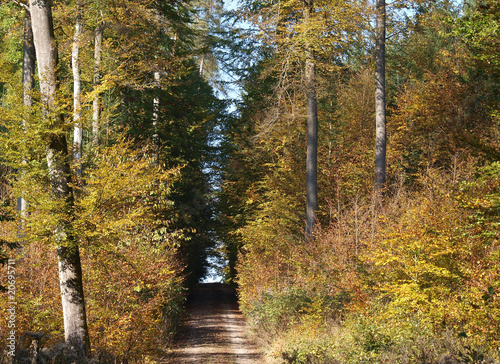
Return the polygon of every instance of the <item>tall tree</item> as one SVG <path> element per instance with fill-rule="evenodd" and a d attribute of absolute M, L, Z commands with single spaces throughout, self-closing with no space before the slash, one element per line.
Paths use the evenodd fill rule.
<path fill-rule="evenodd" d="M 306 0 L 281 2 L 267 1 L 254 1 L 248 0 L 245 8 L 249 18 L 260 31 L 259 36 L 263 44 L 267 49 L 263 52 L 270 55 L 267 61 L 266 74 L 275 73 L 276 84 L 273 88 L 274 94 L 271 108 L 275 109 L 263 118 L 262 123 L 263 136 L 277 126 L 278 122 L 290 121 L 290 117 L 283 114 L 285 110 L 290 110 L 292 118 L 305 114 L 307 121 L 307 143 L 305 160 L 306 178 L 304 182 L 306 199 L 305 214 L 305 240 L 309 241 L 314 233 L 318 210 L 318 152 L 318 93 L 321 97 L 325 76 L 341 68 L 347 56 L 347 46 L 362 28 L 361 21 L 363 11 L 357 2 Z M 317 73 L 321 75 L 318 83 Z M 303 112 L 297 109 L 303 107 Z M 292 98 L 296 98 L 292 104 Z"/>
<path fill-rule="evenodd" d="M 35 83 L 34 77 L 36 61 L 35 48 L 34 48 L 32 27 L 31 22 L 31 16 L 29 10 L 25 9 L 24 29 L 23 52 L 23 74 L 22 78 L 23 86 L 23 102 L 26 107 L 31 107 L 33 103 L 32 97 L 32 93 Z"/>
<path fill-rule="evenodd" d="M 317 166 L 318 126 L 317 103 L 315 79 L 315 65 L 313 53 L 309 45 L 306 46 L 305 73 L 306 103 L 307 103 L 307 140 L 306 175 L 306 196 L 307 201 L 306 208 L 306 242 L 310 239 L 314 233 L 314 228 L 318 206 L 317 193 Z M 305 0 L 304 16 L 306 23 L 311 17 L 311 15 L 314 10 L 313 0 Z"/>
<path fill-rule="evenodd" d="M 36 59 L 31 21 L 31 16 L 29 11 L 26 7 L 25 11 L 24 28 L 23 51 L 23 68 L 22 72 L 23 94 L 23 103 L 25 107 L 30 108 L 32 107 L 33 101 L 32 94 L 35 83 L 34 74 L 35 73 Z M 18 213 L 24 214 L 27 207 L 27 200 L 22 196 L 18 198 Z"/>
<path fill-rule="evenodd" d="M 70 156 L 64 131 L 64 120 L 58 108 L 57 95 L 58 88 L 57 75 L 57 45 L 54 33 L 52 14 L 52 0 L 30 0 L 29 7 L 32 18 L 32 26 L 37 60 L 44 117 L 51 127 L 46 136 L 47 152 L 46 156 L 52 193 L 59 206 L 59 211 L 54 211 L 58 216 L 57 224 L 54 230 L 54 239 L 57 244 L 57 249 L 59 276 L 64 322 L 64 329 L 66 342 L 75 348 L 83 357 L 89 353 L 90 347 L 86 317 L 80 257 L 77 239 L 73 232 L 72 219 L 74 212 L 74 201 L 73 190 L 71 186 Z"/>
<path fill-rule="evenodd" d="M 154 157 L 157 163 L 158 161 L 158 153 L 159 143 L 158 124 L 160 108 L 160 99 L 159 95 L 155 95 L 153 99 L 153 107 L 152 120 L 153 132 L 152 139 L 154 151 Z M 161 77 L 160 71 L 154 71 L 153 75 L 154 79 L 154 88 L 160 88 L 161 84 L 160 75 Z"/>
<path fill-rule="evenodd" d="M 82 156 L 82 149 L 83 131 L 81 123 L 82 114 L 81 101 L 82 94 L 81 85 L 80 54 L 80 50 L 82 34 L 83 22 L 81 7 L 80 1 L 76 3 L 76 8 L 75 29 L 74 33 L 72 51 L 72 61 L 73 83 L 73 114 L 74 128 L 73 151 L 74 159 L 79 163 Z M 81 175 L 81 166 L 77 166 L 77 173 Z"/>
<path fill-rule="evenodd" d="M 100 84 L 101 80 L 101 69 L 102 47 L 103 32 L 104 28 L 104 24 L 102 22 L 95 27 L 94 41 L 94 62 L 93 81 L 94 89 L 98 88 Z M 100 110 L 101 105 L 101 98 L 99 92 L 96 90 L 92 104 L 92 141 L 93 145 L 98 145 L 99 141 Z"/>
<path fill-rule="evenodd" d="M 375 190 L 377 193 L 381 191 L 385 182 L 386 168 L 386 117 L 385 94 L 385 44 L 386 28 L 385 21 L 386 17 L 385 0 L 377 0 L 376 7 L 376 29 L 375 70 L 375 102 L 376 124 L 376 140 L 375 163 Z"/>

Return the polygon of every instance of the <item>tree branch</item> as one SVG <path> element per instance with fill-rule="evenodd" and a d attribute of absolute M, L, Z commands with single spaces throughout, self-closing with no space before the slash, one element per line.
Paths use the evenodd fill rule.
<path fill-rule="evenodd" d="M 26 10 L 30 10 L 29 9 L 28 5 L 18 0 L 12 0 L 14 3 L 26 9 Z"/>

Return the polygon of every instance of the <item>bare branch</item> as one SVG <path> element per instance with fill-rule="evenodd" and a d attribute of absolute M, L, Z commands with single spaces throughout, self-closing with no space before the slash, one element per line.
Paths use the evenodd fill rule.
<path fill-rule="evenodd" d="M 30 10 L 29 9 L 28 5 L 18 0 L 12 0 L 14 3 L 26 9 L 26 10 Z"/>

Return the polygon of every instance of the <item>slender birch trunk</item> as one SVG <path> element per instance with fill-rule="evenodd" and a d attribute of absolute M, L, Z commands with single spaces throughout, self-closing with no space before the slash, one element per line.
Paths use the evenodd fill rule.
<path fill-rule="evenodd" d="M 378 195 L 381 192 L 385 183 L 386 171 L 386 117 L 385 94 L 385 34 L 386 30 L 385 21 L 386 16 L 385 7 L 385 0 L 377 0 L 376 9 L 376 47 L 375 54 L 376 58 L 375 65 L 375 102 L 376 124 L 376 140 L 375 163 L 375 190 Z"/>
<path fill-rule="evenodd" d="M 305 82 L 307 106 L 307 146 L 306 169 L 306 234 L 306 242 L 310 240 L 314 233 L 316 221 L 316 213 L 318 208 L 317 195 L 317 152 L 318 130 L 317 105 L 317 101 L 315 79 L 315 64 L 312 49 L 306 48 L 305 75 Z M 306 1 L 305 16 L 305 20 L 309 19 L 314 8 L 312 0 Z"/>
<path fill-rule="evenodd" d="M 100 86 L 101 78 L 101 67 L 102 47 L 103 29 L 103 25 L 101 24 L 96 27 L 95 31 L 94 40 L 94 71 L 93 80 L 94 90 Z M 100 95 L 97 91 L 93 100 L 92 125 L 92 142 L 95 147 L 99 144 L 100 118 Z"/>
<path fill-rule="evenodd" d="M 61 210 L 67 215 L 60 217 L 54 232 L 54 237 L 58 245 L 57 249 L 60 285 L 63 313 L 65 338 L 67 343 L 77 351 L 79 355 L 84 356 L 89 354 L 90 348 L 83 291 L 82 274 L 78 244 L 72 228 L 71 217 L 66 214 L 72 214 L 74 202 L 73 191 L 70 183 L 71 175 L 70 164 L 71 156 L 69 152 L 65 135 L 57 130 L 62 128 L 64 121 L 62 116 L 57 109 L 57 79 L 56 75 L 57 57 L 57 45 L 54 35 L 50 0 L 29 0 L 29 6 L 32 19 L 32 25 L 39 75 L 41 95 L 44 110 L 44 117 L 50 119 L 54 129 L 48 132 L 47 160 L 51 187 L 54 198 L 62 203 Z"/>

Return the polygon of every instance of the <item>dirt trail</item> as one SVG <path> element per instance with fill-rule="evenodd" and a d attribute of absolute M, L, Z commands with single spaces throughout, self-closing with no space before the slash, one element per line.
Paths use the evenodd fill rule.
<path fill-rule="evenodd" d="M 239 364 L 262 363 L 261 357 L 256 346 L 249 342 L 245 335 L 245 322 L 242 314 L 238 308 L 236 297 L 233 289 L 227 285 L 216 283 L 198 284 L 191 293 L 187 304 L 188 317 L 185 322 L 183 331 L 176 343 L 172 357 L 166 362 L 171 364 L 190 363 L 224 363 Z"/>

